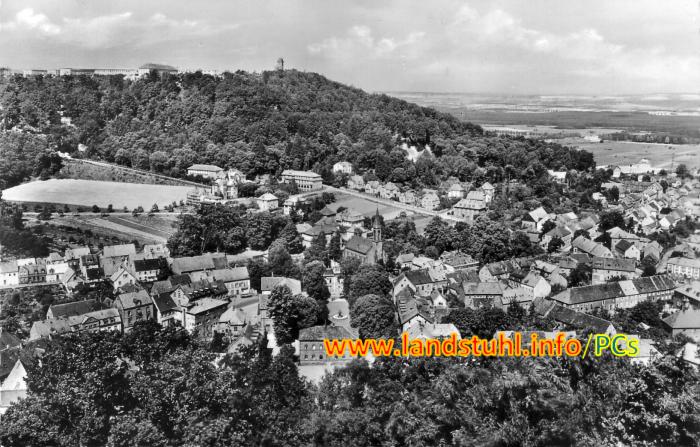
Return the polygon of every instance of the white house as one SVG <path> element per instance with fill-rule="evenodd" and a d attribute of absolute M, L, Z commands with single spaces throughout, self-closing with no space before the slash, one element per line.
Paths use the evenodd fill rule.
<path fill-rule="evenodd" d="M 447 194 L 448 198 L 453 199 L 461 199 L 465 197 L 466 193 L 466 191 L 464 187 L 459 183 L 456 183 L 451 185 L 449 189 Z"/>
<path fill-rule="evenodd" d="M 262 211 L 273 211 L 279 207 L 279 202 L 278 198 L 274 195 L 270 193 L 265 193 L 257 199 L 258 208 Z"/>
<path fill-rule="evenodd" d="M 9 374 L 0 387 L 0 414 L 4 414 L 8 407 L 15 402 L 27 396 L 28 388 L 26 382 L 27 373 L 22 362 L 18 358 Z"/>
<path fill-rule="evenodd" d="M 548 170 L 548 173 L 556 183 L 565 183 L 566 179 L 567 172 L 565 171 L 560 171 Z"/>
<path fill-rule="evenodd" d="M 19 269 L 17 261 L 9 261 L 7 262 L 0 263 L 0 285 L 19 285 L 19 275 L 18 271 Z"/>
<path fill-rule="evenodd" d="M 60 262 L 62 263 L 48 264 L 46 267 L 46 282 L 60 282 L 61 277 L 67 272 L 70 268 L 69 264 L 65 262 Z M 2 280 L 0 278 L 0 284 L 2 284 Z"/>
<path fill-rule="evenodd" d="M 351 163 L 346 161 L 340 161 L 342 162 L 335 163 L 332 168 L 333 172 L 334 173 L 342 173 L 350 175 L 353 173 L 353 167 Z"/>
<path fill-rule="evenodd" d="M 437 209 L 440 205 L 440 199 L 436 192 L 437 191 L 425 189 L 425 193 L 421 199 L 421 207 L 429 210 L 433 210 Z"/>
<path fill-rule="evenodd" d="M 129 270 L 123 267 L 121 267 L 111 275 L 110 278 L 111 281 L 115 290 L 128 285 L 135 285 L 139 283 L 138 278 Z"/>
<path fill-rule="evenodd" d="M 675 275 L 688 277 L 686 278 L 700 279 L 700 259 L 693 259 L 682 257 L 678 257 L 676 258 L 669 258 L 667 265 L 667 271 Z"/>

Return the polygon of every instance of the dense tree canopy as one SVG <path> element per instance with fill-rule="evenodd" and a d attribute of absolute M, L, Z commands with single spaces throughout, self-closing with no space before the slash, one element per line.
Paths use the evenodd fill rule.
<path fill-rule="evenodd" d="M 239 209 L 218 204 L 214 206 L 206 206 L 199 208 L 195 214 L 182 213 L 178 218 L 178 231 L 168 239 L 168 246 L 174 256 L 189 256 L 198 255 L 206 252 L 221 251 L 229 253 L 238 253 L 249 247 L 253 249 L 267 249 L 279 236 L 286 238 L 291 236 L 287 224 L 291 221 L 284 216 L 272 215 L 268 212 L 248 214 Z"/>
<path fill-rule="evenodd" d="M 51 174 L 58 166 L 40 155 L 49 148 L 76 154 L 78 143 L 87 146 L 86 156 L 174 176 L 184 176 L 189 165 L 199 162 L 241 169 L 250 179 L 258 174 L 277 174 L 284 169 L 313 169 L 327 180 L 333 180 L 332 165 L 339 160 L 351 161 L 359 171 L 373 170 L 380 180 L 403 182 L 417 186 L 434 186 L 440 178 L 451 176 L 480 184 L 485 181 L 498 182 L 506 178 L 546 178 L 546 168 L 584 171 L 594 166 L 592 154 L 540 141 L 485 136 L 479 126 L 462 122 L 455 117 L 384 95 L 367 93 L 329 80 L 318 74 L 286 70 L 260 74 L 238 71 L 219 78 L 199 73 L 147 77 L 136 81 L 125 80 L 121 77 L 62 76 L 58 77 L 13 77 L 0 81 L 0 120 L 6 129 L 16 128 L 27 132 L 27 136 L 8 136 L 14 140 L 0 146 L 7 154 L 8 170 L 0 170 L 9 184 L 17 184 L 29 175 Z M 415 164 L 406 159 L 399 145 L 403 142 L 420 145 L 430 143 L 434 157 L 423 157 Z"/>
<path fill-rule="evenodd" d="M 690 396 L 698 392 L 697 374 L 670 358 L 648 369 L 635 367 L 619 359 L 607 357 L 593 360 L 525 359 L 497 359 L 492 361 L 419 359 L 409 362 L 399 359 L 380 359 L 370 368 L 364 361 L 334 372 L 321 383 L 314 438 L 322 445 L 345 444 L 350 440 L 354 445 L 513 445 L 536 446 L 569 445 L 694 445 L 699 428 L 698 399 Z"/>
<path fill-rule="evenodd" d="M 259 445 L 267 442 L 276 445 L 300 445 L 308 439 L 300 429 L 311 409 L 310 392 L 298 375 L 289 352 L 286 348 L 274 360 L 264 346 L 254 346 L 243 350 L 239 357 L 227 359 L 225 368 L 214 367 L 212 355 L 199 346 L 181 329 L 160 329 L 155 323 L 136 324 L 132 332 L 124 335 L 102 332 L 71 336 L 51 341 L 42 362 L 27 364 L 29 397 L 13 406 L 4 416 L 0 429 L 0 442 L 5 446 L 109 446 Z"/>
<path fill-rule="evenodd" d="M 374 294 L 375 295 L 384 296 L 388 294 L 392 287 L 388 274 L 384 269 L 379 266 L 371 265 L 360 265 L 356 272 L 346 279 L 349 284 L 348 302 L 352 305 L 361 296 Z"/>
<path fill-rule="evenodd" d="M 360 297 L 356 300 L 351 310 L 351 325 L 357 328 L 361 338 L 391 338 L 397 334 L 398 326 L 395 320 L 395 309 L 392 300 L 388 297 L 371 294 Z"/>
<path fill-rule="evenodd" d="M 315 325 L 319 318 L 319 305 L 313 298 L 303 295 L 293 295 L 287 286 L 278 286 L 271 292 L 268 302 L 268 313 L 274 323 L 274 333 L 278 344 L 288 344 L 299 338 L 299 330 Z"/>

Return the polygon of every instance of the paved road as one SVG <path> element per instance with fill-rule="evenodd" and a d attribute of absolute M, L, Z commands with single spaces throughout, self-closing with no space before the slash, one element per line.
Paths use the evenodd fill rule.
<path fill-rule="evenodd" d="M 329 191 L 347 194 L 372 202 L 421 214 L 431 216 L 437 216 L 446 221 L 459 222 L 464 222 L 464 220 L 460 218 L 447 214 L 448 210 L 437 211 L 433 211 L 387 199 L 382 198 L 345 188 L 338 188 L 327 185 L 324 185 L 324 189 Z"/>

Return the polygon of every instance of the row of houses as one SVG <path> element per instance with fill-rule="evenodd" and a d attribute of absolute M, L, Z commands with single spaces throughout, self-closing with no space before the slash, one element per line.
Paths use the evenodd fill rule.
<path fill-rule="evenodd" d="M 631 308 L 643 301 L 649 300 L 654 301 L 671 301 L 676 285 L 672 278 L 666 275 L 654 275 L 656 276 L 645 277 L 570 288 L 552 296 L 552 300 L 566 307 L 581 311 L 592 311 L 596 309 L 602 309 L 613 312 L 619 309 Z"/>
<path fill-rule="evenodd" d="M 105 278 L 110 278 L 125 268 L 138 281 L 150 281 L 155 280 L 161 271 L 167 268 L 166 258 L 170 255 L 167 247 L 161 244 L 147 245 L 138 253 L 134 244 L 121 244 L 123 245 L 105 246 L 101 251 L 93 253 L 91 249 L 85 246 L 66 249 L 64 256 L 54 252 L 45 258 L 25 258 L 0 263 L 0 286 L 13 286 L 27 284 L 62 283 L 70 288 L 81 282 L 92 282 Z"/>
<path fill-rule="evenodd" d="M 365 182 L 362 176 L 354 175 L 348 179 L 347 187 L 351 189 L 364 192 L 367 194 L 430 210 L 437 210 L 441 204 L 441 196 L 451 200 L 458 200 L 451 213 L 466 220 L 472 220 L 479 214 L 487 209 L 488 203 L 492 200 L 495 188 L 487 182 L 477 189 L 470 192 L 471 185 L 467 185 L 455 180 L 448 183 L 439 189 L 433 189 L 425 188 L 420 191 L 402 188 L 393 182 L 382 183 L 375 180 Z"/>
<path fill-rule="evenodd" d="M 48 337 L 59 333 L 104 330 L 116 330 L 127 332 L 140 320 L 153 320 L 165 326 L 178 324 L 191 332 L 197 331 L 202 337 L 211 337 L 219 317 L 234 299 L 251 294 L 249 274 L 246 267 L 228 267 L 225 255 L 203 255 L 193 257 L 173 258 L 169 267 L 173 274 L 164 279 L 148 282 L 131 277 L 129 281 L 113 283 L 117 296 L 113 303 L 89 301 L 56 305 L 49 309 L 46 320 L 34 323 L 29 339 Z"/>

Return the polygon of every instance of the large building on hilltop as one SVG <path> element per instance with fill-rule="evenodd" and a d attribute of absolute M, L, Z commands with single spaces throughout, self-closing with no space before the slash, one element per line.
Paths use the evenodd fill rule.
<path fill-rule="evenodd" d="M 127 79 L 133 80 L 147 75 L 152 71 L 156 72 L 158 75 L 178 73 L 178 69 L 172 66 L 163 64 L 148 63 L 136 68 L 81 68 L 65 67 L 57 69 L 36 69 L 22 70 L 23 77 L 40 76 L 110 76 L 122 75 Z"/>
<path fill-rule="evenodd" d="M 157 74 L 161 76 L 165 74 L 175 74 L 178 72 L 177 68 L 169 65 L 152 63 L 148 63 L 139 67 L 137 72 L 139 76 L 143 76 L 147 75 L 152 71 L 156 72 Z"/>

